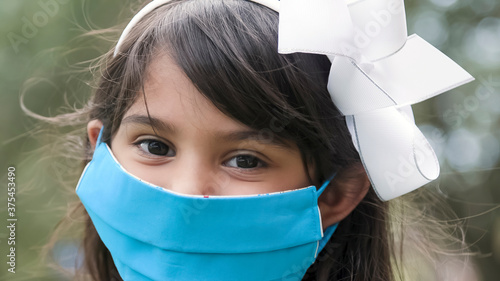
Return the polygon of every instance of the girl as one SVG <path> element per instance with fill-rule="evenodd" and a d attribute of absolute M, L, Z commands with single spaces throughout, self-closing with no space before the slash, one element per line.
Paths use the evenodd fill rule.
<path fill-rule="evenodd" d="M 398 267 L 402 249 L 394 243 L 399 234 L 391 223 L 388 200 L 409 192 L 437 177 L 439 167 L 431 148 L 414 124 L 410 105 L 471 80 L 467 73 L 416 35 L 407 38 L 402 1 L 311 1 L 173 0 L 152 2 L 139 12 L 125 29 L 116 46 L 106 57 L 99 86 L 87 108 L 88 155 L 93 155 L 81 178 L 76 191 L 88 214 L 83 244 L 85 261 L 82 272 L 94 280 L 391 280 L 406 278 L 404 269 Z"/>

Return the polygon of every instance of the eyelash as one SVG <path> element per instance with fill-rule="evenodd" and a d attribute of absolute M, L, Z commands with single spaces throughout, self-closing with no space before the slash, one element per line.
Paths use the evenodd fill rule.
<path fill-rule="evenodd" d="M 139 140 L 134 143 L 133 143 L 139 150 L 142 153 L 148 157 L 156 157 L 154 158 L 163 157 L 174 157 L 175 155 L 175 151 L 172 147 L 171 145 L 165 143 L 165 142 L 155 139 L 141 139 L 143 140 Z M 157 143 L 162 145 L 166 147 L 167 149 L 166 155 L 159 155 L 146 151 L 152 143 Z M 174 155 L 168 155 L 171 151 L 174 152 Z M 142 145 L 147 145 L 147 147 L 146 148 Z"/>
<path fill-rule="evenodd" d="M 175 157 L 175 152 L 171 145 L 167 144 L 162 141 L 155 139 L 143 139 L 133 143 L 140 151 L 142 153 L 147 157 L 153 158 L 170 157 Z M 242 153 L 244 154 L 239 154 L 232 157 L 228 160 L 223 162 L 223 166 L 224 166 L 241 170 L 253 170 L 261 168 L 267 167 L 267 163 L 258 157 L 251 154 L 246 154 Z M 228 163 L 233 162 L 237 165 L 238 157 L 250 157 L 254 159 L 251 159 L 257 162 L 257 166 L 249 168 L 243 168 L 239 167 L 229 166 Z M 146 151 L 152 143 L 157 143 L 162 145 L 167 148 L 166 155 L 160 155 L 156 154 Z M 174 152 L 174 155 L 168 155 L 171 151 Z M 144 147 L 145 144 L 148 147 Z"/>
<path fill-rule="evenodd" d="M 248 170 L 246 171 L 255 170 L 261 168 L 267 167 L 269 165 L 264 161 L 260 159 L 260 158 L 250 154 L 239 154 L 232 157 L 227 161 L 226 161 L 222 164 L 227 167 L 234 168 L 240 170 Z M 253 158 L 257 161 L 257 165 L 256 167 L 246 168 L 236 167 L 228 166 L 228 163 L 233 161 L 235 162 L 237 161 L 237 157 L 246 157 L 244 156 Z"/>

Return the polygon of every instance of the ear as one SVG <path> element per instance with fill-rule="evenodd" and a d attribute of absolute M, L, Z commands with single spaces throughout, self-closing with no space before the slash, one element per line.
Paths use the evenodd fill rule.
<path fill-rule="evenodd" d="M 103 126 L 103 123 L 99 120 L 95 119 L 88 122 L 87 127 L 87 132 L 92 149 L 95 149 L 97 141 L 100 131 Z"/>
<path fill-rule="evenodd" d="M 350 214 L 357 206 L 366 195 L 370 188 L 371 184 L 362 164 L 359 163 L 339 171 L 330 184 L 321 195 L 318 200 L 318 205 L 320 209 L 323 227 L 324 229 L 342 220 Z"/>

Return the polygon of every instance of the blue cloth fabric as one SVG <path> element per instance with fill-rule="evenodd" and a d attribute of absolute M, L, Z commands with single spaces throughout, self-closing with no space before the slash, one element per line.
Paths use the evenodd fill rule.
<path fill-rule="evenodd" d="M 100 143 L 95 150 L 93 158 L 84 171 L 77 187 L 77 193 L 91 218 L 101 239 L 109 250 L 120 274 L 124 280 L 264 280 L 300 280 L 335 230 L 337 224 L 331 227 L 323 234 L 317 200 L 329 180 L 318 190 L 313 186 L 285 192 L 244 196 L 203 196 L 179 194 L 145 182 L 124 170 L 114 157 L 109 147 L 104 143 Z"/>

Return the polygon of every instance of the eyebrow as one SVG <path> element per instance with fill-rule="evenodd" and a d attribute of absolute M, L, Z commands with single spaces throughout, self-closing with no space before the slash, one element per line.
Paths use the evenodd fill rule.
<path fill-rule="evenodd" d="M 143 115 L 131 115 L 126 117 L 122 120 L 122 124 L 138 124 L 147 126 L 160 131 L 167 132 L 172 134 L 176 132 L 175 127 L 169 124 L 170 123 L 165 122 L 160 119 L 154 117 Z"/>
<path fill-rule="evenodd" d="M 291 144 L 275 134 L 273 134 L 269 138 L 267 133 L 265 134 L 257 130 L 250 129 L 250 130 L 235 131 L 229 132 L 217 132 L 215 135 L 216 138 L 224 141 L 231 142 L 254 140 L 262 144 L 270 145 L 289 150 L 292 149 Z M 150 127 L 156 130 L 172 134 L 176 133 L 177 129 L 171 124 L 153 116 L 139 115 L 131 115 L 126 117 L 122 120 L 122 124 L 138 124 Z"/>

